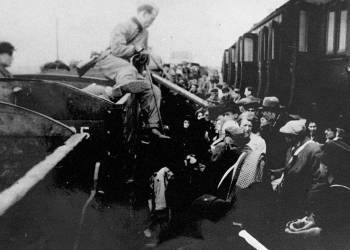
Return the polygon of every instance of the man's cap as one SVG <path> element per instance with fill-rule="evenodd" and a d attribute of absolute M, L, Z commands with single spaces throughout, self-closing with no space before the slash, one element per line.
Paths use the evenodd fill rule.
<path fill-rule="evenodd" d="M 239 107 L 236 103 L 232 102 L 233 103 L 230 103 L 224 106 L 224 107 L 222 111 L 223 113 L 227 112 L 231 112 L 235 114 L 239 114 L 240 112 Z"/>
<path fill-rule="evenodd" d="M 13 45 L 11 43 L 3 41 L 4 42 L 0 42 L 0 54 L 6 53 L 10 54 L 14 52 L 12 51 L 15 51 L 15 49 Z"/>
<path fill-rule="evenodd" d="M 251 102 L 251 99 L 247 97 L 246 97 L 244 98 L 243 98 L 238 101 L 237 102 L 238 105 L 241 106 L 242 106 L 247 103 Z"/>
<path fill-rule="evenodd" d="M 325 146 L 323 152 L 320 154 L 316 155 L 320 160 L 322 163 L 329 167 L 348 167 L 350 163 L 350 146 L 344 142 L 339 140 L 331 141 L 329 141 Z"/>
<path fill-rule="evenodd" d="M 222 130 L 223 132 L 227 129 L 225 128 L 232 127 L 239 127 L 239 125 L 236 121 L 230 120 L 226 121 L 222 126 Z"/>
<path fill-rule="evenodd" d="M 243 103 L 243 107 L 246 109 L 249 108 L 257 108 L 255 109 L 259 108 L 260 105 L 258 100 L 257 100 L 250 98 L 243 98 L 245 99 L 249 99 L 247 100 Z"/>
<path fill-rule="evenodd" d="M 285 134 L 298 135 L 303 132 L 304 132 L 306 128 L 305 127 L 305 122 L 301 120 L 294 120 L 286 123 L 280 130 L 280 132 Z"/>
<path fill-rule="evenodd" d="M 282 107 L 281 106 L 279 102 L 279 99 L 277 97 L 271 96 L 273 97 L 265 97 L 262 104 L 262 105 L 263 106 L 258 109 L 267 110 L 278 110 Z"/>

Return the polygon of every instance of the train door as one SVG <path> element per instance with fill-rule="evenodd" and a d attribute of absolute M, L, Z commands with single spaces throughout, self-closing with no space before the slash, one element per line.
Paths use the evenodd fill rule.
<path fill-rule="evenodd" d="M 259 78 L 258 83 L 259 81 L 258 90 L 258 97 L 263 98 L 265 94 L 267 83 L 267 73 L 268 67 L 267 69 L 268 57 L 268 39 L 269 31 L 267 27 L 265 27 L 259 32 L 258 41 L 258 63 L 259 71 L 258 69 L 259 74 Z"/>
<path fill-rule="evenodd" d="M 314 58 L 312 54 L 308 45 L 308 41 L 309 33 L 311 27 L 309 27 L 309 19 L 312 12 L 311 5 L 304 3 L 299 5 L 297 9 L 296 8 L 297 15 L 295 15 L 298 19 L 295 26 L 297 36 L 295 36 L 294 51 L 292 59 L 293 63 L 292 80 L 291 85 L 290 96 L 288 106 L 294 111 L 300 112 L 302 113 L 305 109 L 313 100 L 314 96 L 312 96 L 312 87 L 314 67 Z"/>
<path fill-rule="evenodd" d="M 228 84 L 231 86 L 233 86 L 235 81 L 235 75 L 236 71 L 235 70 L 236 48 L 236 44 L 234 44 L 230 49 L 230 64 L 229 68 L 230 72 L 230 76 L 228 80 Z"/>
<path fill-rule="evenodd" d="M 248 86 L 253 86 L 256 90 L 258 86 L 258 76 L 257 71 L 258 67 L 257 62 L 257 44 L 258 36 L 255 34 L 250 33 L 246 33 L 245 35 L 244 33 L 242 40 L 241 59 L 241 87 L 240 85 L 241 90 Z"/>
<path fill-rule="evenodd" d="M 267 82 L 265 92 L 265 96 L 281 96 L 282 92 L 279 83 L 278 84 L 279 64 L 281 43 L 281 39 L 279 29 L 279 23 L 275 21 L 272 21 L 269 26 L 269 47 L 267 71 Z"/>
<path fill-rule="evenodd" d="M 242 37 L 240 37 L 237 43 L 236 51 L 235 62 L 235 83 L 234 88 L 240 88 L 241 86 L 241 63 L 242 47 Z"/>

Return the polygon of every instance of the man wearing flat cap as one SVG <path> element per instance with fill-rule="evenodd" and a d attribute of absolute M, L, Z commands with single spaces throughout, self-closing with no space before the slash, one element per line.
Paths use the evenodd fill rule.
<path fill-rule="evenodd" d="M 135 94 L 140 103 L 141 109 L 147 119 L 146 123 L 152 134 L 157 137 L 162 138 L 169 138 L 159 132 L 161 131 L 159 121 L 160 121 L 159 112 L 161 93 L 158 87 L 154 85 L 152 86 L 148 79 L 146 79 L 139 73 L 141 66 L 137 68 L 136 64 L 141 64 L 141 61 L 147 63 L 149 59 L 148 46 L 148 38 L 149 34 L 147 28 L 149 28 L 159 13 L 159 9 L 153 2 L 145 2 L 138 5 L 136 15 L 127 21 L 119 24 L 112 30 L 109 50 L 105 51 L 106 57 L 99 62 L 99 67 L 103 75 L 107 78 L 116 82 L 111 93 L 111 97 L 119 97 L 126 93 L 131 93 Z M 134 66 L 131 62 L 133 57 L 139 60 L 133 60 Z"/>
<path fill-rule="evenodd" d="M 8 42 L 0 42 L 0 78 L 13 78 L 13 76 L 6 68 L 11 66 L 13 59 L 13 53 L 15 49 L 13 45 Z"/>
<path fill-rule="evenodd" d="M 313 180 L 316 176 L 317 171 L 319 167 L 319 160 L 316 156 L 321 153 L 320 146 L 306 137 L 305 128 L 305 122 L 301 120 L 297 120 L 293 121 L 290 121 L 280 129 L 280 133 L 284 135 L 286 141 L 289 146 L 286 156 L 286 163 L 284 168 L 274 170 L 270 170 L 272 177 L 279 173 L 284 173 L 283 183 L 277 187 L 280 192 L 283 209 L 286 217 L 293 220 L 293 217 L 303 213 L 306 209 L 306 202 L 308 194 L 312 187 Z"/>
<path fill-rule="evenodd" d="M 285 165 L 285 157 L 288 147 L 283 136 L 280 132 L 280 128 L 284 126 L 287 122 L 287 118 L 282 114 L 281 109 L 278 98 L 274 97 L 265 97 L 262 104 L 262 106 L 258 109 L 262 111 L 263 118 L 267 121 L 260 127 L 260 133 L 261 137 L 265 140 L 266 144 L 266 153 L 268 168 L 271 169 L 278 169 Z"/>

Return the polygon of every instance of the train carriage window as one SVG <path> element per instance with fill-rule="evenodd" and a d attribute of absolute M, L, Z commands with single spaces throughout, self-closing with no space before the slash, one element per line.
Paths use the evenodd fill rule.
<path fill-rule="evenodd" d="M 243 48 L 242 39 L 240 39 L 239 42 L 239 61 L 242 62 L 243 52 Z"/>
<path fill-rule="evenodd" d="M 234 63 L 236 62 L 236 58 L 235 60 L 236 54 L 236 47 L 232 47 L 231 54 L 231 62 Z"/>
<path fill-rule="evenodd" d="M 244 41 L 244 61 L 247 62 L 253 62 L 253 39 L 251 38 L 245 38 Z"/>
<path fill-rule="evenodd" d="M 327 35 L 327 48 L 326 53 L 328 54 L 333 53 L 334 49 L 334 35 L 335 17 L 335 13 L 334 11 L 330 11 L 328 15 Z"/>
<path fill-rule="evenodd" d="M 345 52 L 346 44 L 346 39 L 347 21 L 347 12 L 348 11 L 345 10 L 341 11 L 340 20 L 340 32 L 339 30 L 340 35 L 339 40 L 339 44 L 338 53 L 342 53 Z"/>
<path fill-rule="evenodd" d="M 229 53 L 227 49 L 225 52 L 225 62 L 228 66 L 229 62 L 229 54 L 227 53 Z"/>
<path fill-rule="evenodd" d="M 307 43 L 308 35 L 307 37 L 308 28 L 308 24 L 307 15 L 306 11 L 302 10 L 300 11 L 299 24 L 299 51 L 302 52 L 307 52 Z"/>
<path fill-rule="evenodd" d="M 347 1 L 341 1 L 337 0 L 328 5 L 327 20 L 326 44 L 326 54 L 329 55 L 341 54 L 345 53 L 346 48 L 347 24 L 347 17 L 348 13 L 347 8 Z"/>

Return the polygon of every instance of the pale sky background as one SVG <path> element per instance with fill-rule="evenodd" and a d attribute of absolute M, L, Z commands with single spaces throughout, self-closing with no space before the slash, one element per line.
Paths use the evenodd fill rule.
<path fill-rule="evenodd" d="M 108 46 L 111 31 L 117 23 L 125 21 L 136 13 L 137 0 L 6 0 L 1 0 L 0 31 L 0 40 L 11 42 L 16 48 L 13 65 L 9 70 L 14 73 L 34 73 L 39 71 L 39 66 L 47 62 L 56 60 L 56 18 L 58 21 L 59 59 L 68 64 L 72 60 L 80 60 L 89 57 L 91 51 L 96 50 L 100 51 Z M 254 25 L 288 0 L 171 0 L 153 0 L 160 8 L 160 14 L 149 29 L 150 34 L 149 43 L 153 48 L 154 52 L 161 56 L 164 62 L 169 62 L 171 51 L 192 51 L 194 61 L 204 65 L 221 68 L 223 51 L 234 43 L 240 35 L 249 30 Z"/>

